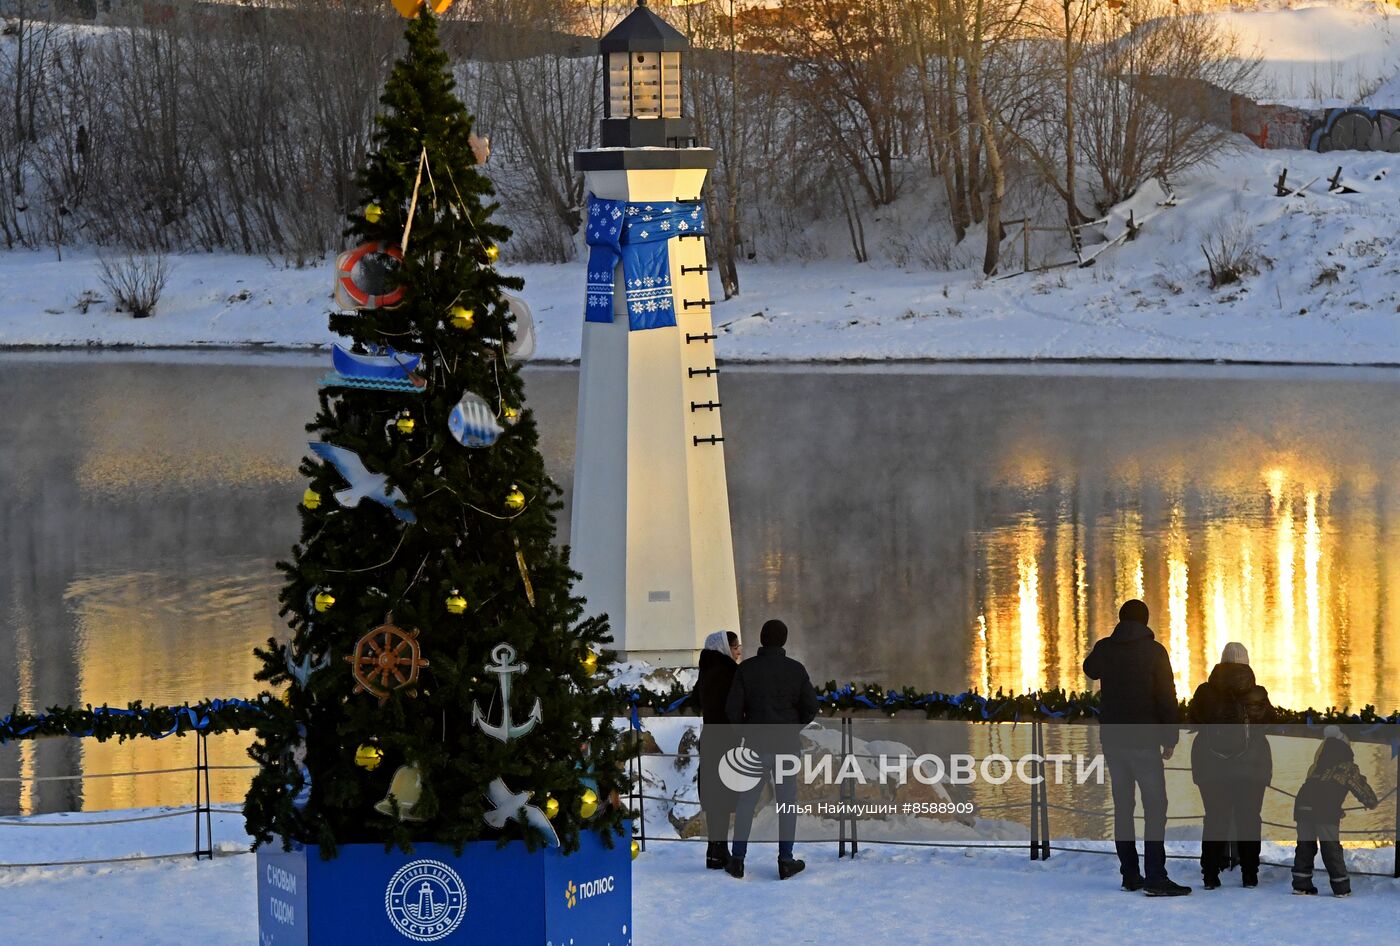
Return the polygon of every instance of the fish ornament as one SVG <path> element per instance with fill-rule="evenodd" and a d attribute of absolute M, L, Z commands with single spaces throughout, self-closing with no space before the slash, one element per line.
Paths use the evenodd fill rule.
<path fill-rule="evenodd" d="M 448 421 L 449 431 L 457 441 L 470 448 L 478 448 L 492 446 L 504 430 L 486 401 L 474 392 L 466 392 L 450 413 Z"/>

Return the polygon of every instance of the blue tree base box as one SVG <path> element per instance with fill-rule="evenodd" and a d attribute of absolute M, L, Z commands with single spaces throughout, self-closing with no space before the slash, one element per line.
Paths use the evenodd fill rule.
<path fill-rule="evenodd" d="M 297 846 L 287 853 L 276 843 L 257 850 L 259 946 L 394 946 L 436 942 L 448 946 L 489 943 L 495 946 L 628 946 L 632 943 L 630 835 L 616 837 L 610 850 L 592 833 L 584 832 L 578 851 L 565 857 L 556 848 L 529 852 L 521 841 L 498 847 L 493 841 L 467 844 L 459 857 L 448 844 L 416 843 L 413 854 L 384 850 L 382 845 L 356 844 L 339 846 L 337 858 L 323 861 L 316 846 Z"/>

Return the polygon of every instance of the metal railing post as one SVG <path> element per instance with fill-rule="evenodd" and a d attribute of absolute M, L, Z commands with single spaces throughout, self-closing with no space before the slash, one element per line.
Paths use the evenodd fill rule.
<path fill-rule="evenodd" d="M 195 780 L 196 784 L 195 821 L 196 834 L 194 856 L 197 860 L 207 857 L 212 860 L 213 854 L 211 798 L 209 775 L 210 770 L 207 743 L 207 733 L 200 731 L 195 735 L 196 753 Z"/>
<path fill-rule="evenodd" d="M 838 819 L 838 860 L 846 856 L 847 839 L 846 834 L 846 820 L 844 813 Z M 840 719 L 840 750 L 843 767 L 849 749 L 847 743 L 849 718 L 843 715 Z M 844 801 L 845 789 L 844 783 L 839 789 L 839 799 Z"/>
<path fill-rule="evenodd" d="M 645 795 L 643 777 L 642 729 L 635 705 L 632 712 L 633 735 L 635 747 L 634 755 L 635 771 L 634 785 L 636 793 L 639 830 L 639 851 L 645 852 L 647 843 L 645 817 Z"/>
<path fill-rule="evenodd" d="M 1039 860 L 1040 842 L 1039 837 L 1039 800 L 1040 786 L 1032 779 L 1030 786 L 1029 826 L 1030 830 L 1029 856 L 1032 861 Z M 1039 730 L 1040 722 L 1037 718 L 1031 722 L 1031 751 L 1033 755 L 1039 751 Z"/>
<path fill-rule="evenodd" d="M 1046 754 L 1044 720 L 1038 720 L 1038 724 L 1041 728 L 1040 733 L 1038 758 L 1036 764 L 1039 780 L 1041 805 L 1040 818 L 1041 860 L 1049 860 L 1050 853 L 1048 783 L 1046 779 L 1045 762 Z"/>

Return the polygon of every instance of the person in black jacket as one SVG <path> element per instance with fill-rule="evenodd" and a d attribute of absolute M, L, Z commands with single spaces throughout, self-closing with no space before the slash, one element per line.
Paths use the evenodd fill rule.
<path fill-rule="evenodd" d="M 699 656 L 698 673 L 694 696 L 702 715 L 702 728 L 699 741 L 699 799 L 705 815 L 709 843 L 706 854 L 706 869 L 725 869 L 729 858 L 727 840 L 730 817 L 735 808 L 736 794 L 719 779 L 718 764 L 725 753 L 737 743 L 734 730 L 728 723 L 727 700 L 742 653 L 739 637 L 733 631 L 719 631 L 709 635 Z"/>
<path fill-rule="evenodd" d="M 1178 708 L 1169 656 L 1147 625 L 1149 613 L 1144 602 L 1134 599 L 1121 606 L 1118 623 L 1110 636 L 1097 642 L 1083 664 L 1087 677 L 1101 682 L 1100 703 L 1101 740 L 1111 784 L 1114 807 L 1114 835 L 1124 890 L 1145 890 L 1149 896 L 1177 896 L 1189 894 L 1191 888 L 1173 883 L 1166 873 L 1165 828 L 1167 809 L 1164 761 L 1171 758 L 1178 740 Z M 1135 788 L 1141 791 L 1144 811 L 1144 877 L 1139 868 L 1134 826 Z"/>
<path fill-rule="evenodd" d="M 1204 813 L 1200 862 L 1205 889 L 1218 889 L 1229 843 L 1233 840 L 1238 847 L 1243 887 L 1257 887 L 1261 839 L 1261 812 L 1265 791 L 1272 777 L 1272 753 L 1261 725 L 1273 719 L 1273 711 L 1266 689 L 1256 683 L 1245 646 L 1234 641 L 1225 646 L 1220 663 L 1213 668 L 1208 680 L 1198 687 L 1190 703 L 1188 719 L 1199 727 L 1191 748 L 1192 776 L 1201 794 Z"/>
<path fill-rule="evenodd" d="M 797 779 L 793 778 L 776 779 L 776 755 L 800 755 L 800 730 L 815 718 L 818 708 L 815 691 L 804 665 L 784 654 L 789 630 L 780 620 L 770 620 L 762 626 L 757 654 L 739 665 L 727 701 L 727 716 L 731 723 L 763 727 L 745 733 L 746 747 L 757 753 L 756 763 L 773 781 L 776 804 L 787 806 L 779 812 L 779 846 L 778 869 L 780 879 L 787 879 L 804 869 L 806 863 L 793 857 L 796 822 Z M 734 821 L 734 839 L 727 872 L 737 878 L 743 877 L 748 838 L 764 779 L 760 779 L 738 799 Z"/>
<path fill-rule="evenodd" d="M 1292 872 L 1293 893 L 1309 895 L 1318 893 L 1312 881 L 1314 862 L 1319 846 L 1334 896 L 1350 896 L 1350 882 L 1339 837 L 1343 803 L 1348 793 L 1354 794 L 1366 809 L 1374 809 L 1379 803 L 1374 791 L 1354 760 L 1354 752 L 1339 726 L 1330 725 L 1324 728 L 1324 738 L 1295 800 L 1294 815 L 1297 826 L 1297 844 Z"/>

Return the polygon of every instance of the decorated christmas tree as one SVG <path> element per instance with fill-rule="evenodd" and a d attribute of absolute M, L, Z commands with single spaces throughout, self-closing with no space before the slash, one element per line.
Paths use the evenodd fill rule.
<path fill-rule="evenodd" d="M 335 370 L 322 381 L 301 511 L 302 535 L 287 564 L 281 602 L 293 634 L 260 650 L 260 678 L 279 688 L 250 753 L 262 766 L 246 798 L 246 827 L 258 843 L 303 841 L 333 852 L 338 844 L 513 839 L 574 849 L 581 831 L 594 830 L 610 839 L 622 831 L 622 761 L 606 686 L 606 619 L 583 618 L 566 552 L 553 544 L 559 492 L 546 473 L 518 366 L 518 306 L 505 291 L 521 286 L 493 266 L 509 231 L 493 221 L 492 187 L 477 166 L 485 151 L 458 96 L 431 12 L 424 11 L 407 25 L 407 49 L 387 81 L 372 147 L 359 179 L 364 206 L 349 219 L 354 250 L 342 257 L 336 293 L 346 310 L 330 316 L 330 327 L 345 338 L 335 352 Z"/>

